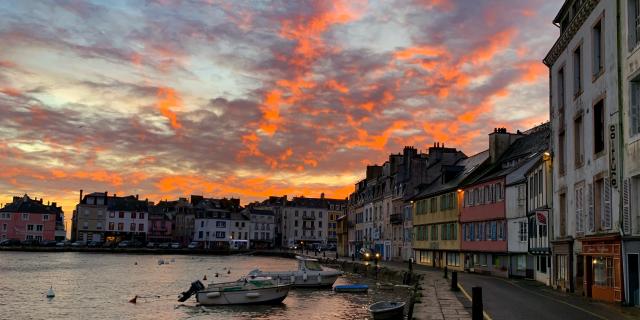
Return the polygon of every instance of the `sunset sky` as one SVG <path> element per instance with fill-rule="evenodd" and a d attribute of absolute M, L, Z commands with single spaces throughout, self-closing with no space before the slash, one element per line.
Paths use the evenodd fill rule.
<path fill-rule="evenodd" d="M 61 203 L 69 220 L 80 190 L 139 195 L 153 201 L 197 194 L 213 197 L 238 197 L 245 203 L 272 195 L 348 196 L 357 180 L 363 177 L 366 164 L 382 164 L 390 153 L 399 153 L 406 144 L 423 150 L 438 140 L 469 155 L 487 148 L 487 135 L 495 127 L 524 130 L 548 119 L 548 71 L 541 61 L 560 31 L 551 22 L 563 2 L 554 0 L 490 1 L 407 0 L 397 1 L 93 1 L 0 1 L 0 203 L 25 193 Z"/>

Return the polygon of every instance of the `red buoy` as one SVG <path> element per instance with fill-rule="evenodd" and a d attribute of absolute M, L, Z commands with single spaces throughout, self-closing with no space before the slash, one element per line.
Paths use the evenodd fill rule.
<path fill-rule="evenodd" d="M 207 276 L 205 275 L 204 274 L 203 281 L 206 281 L 207 280 Z"/>
<path fill-rule="evenodd" d="M 131 303 L 136 304 L 137 302 L 137 294 L 135 297 L 128 301 Z"/>

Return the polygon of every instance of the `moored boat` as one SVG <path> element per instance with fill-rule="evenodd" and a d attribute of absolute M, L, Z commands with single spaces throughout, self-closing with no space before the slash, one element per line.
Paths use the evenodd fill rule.
<path fill-rule="evenodd" d="M 298 263 L 298 271 L 283 271 L 265 272 L 258 269 L 253 270 L 249 273 L 249 277 L 270 277 L 278 280 L 282 283 L 288 283 L 296 287 L 331 287 L 335 282 L 339 276 L 343 274 L 343 271 L 325 269 L 322 267 L 317 259 L 296 256 Z"/>
<path fill-rule="evenodd" d="M 281 284 L 268 277 L 255 277 L 250 279 L 246 278 L 234 282 L 216 283 L 211 283 L 206 287 L 199 281 L 193 282 L 191 288 L 187 291 L 183 293 L 179 299 L 180 303 L 185 301 L 195 294 L 197 302 L 202 305 L 225 305 L 248 304 L 277 304 L 282 302 L 287 296 L 291 286 L 288 284 Z"/>
<path fill-rule="evenodd" d="M 334 291 L 344 293 L 342 292 L 353 293 L 366 293 L 368 290 L 368 285 L 364 284 L 350 284 L 348 285 L 337 285 L 334 287 Z"/>
<path fill-rule="evenodd" d="M 368 309 L 374 320 L 395 319 L 402 319 L 404 310 L 405 302 L 396 302 L 384 301 L 371 304 Z"/>

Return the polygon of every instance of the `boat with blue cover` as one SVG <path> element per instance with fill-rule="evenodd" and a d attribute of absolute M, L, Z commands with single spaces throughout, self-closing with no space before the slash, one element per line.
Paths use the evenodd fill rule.
<path fill-rule="evenodd" d="M 337 285 L 334 287 L 334 291 L 337 292 L 359 293 L 366 293 L 368 290 L 368 285 L 364 284 L 350 284 L 346 285 Z"/>

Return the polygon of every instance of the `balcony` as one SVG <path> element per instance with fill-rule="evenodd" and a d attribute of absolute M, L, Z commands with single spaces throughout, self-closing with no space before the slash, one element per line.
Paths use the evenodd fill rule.
<path fill-rule="evenodd" d="M 390 217 L 390 223 L 393 224 L 402 224 L 403 222 L 403 218 L 401 214 L 391 214 Z"/>
<path fill-rule="evenodd" d="M 312 215 L 306 214 L 308 215 L 303 215 L 302 218 L 304 220 L 315 220 L 315 216 L 313 215 Z"/>
<path fill-rule="evenodd" d="M 303 230 L 315 230 L 315 227 L 312 225 L 303 225 Z"/>

